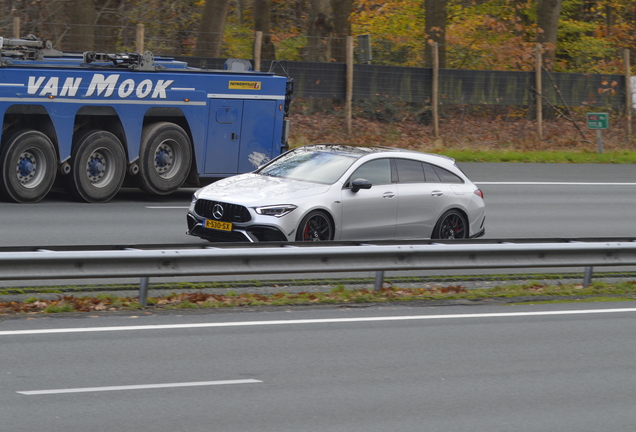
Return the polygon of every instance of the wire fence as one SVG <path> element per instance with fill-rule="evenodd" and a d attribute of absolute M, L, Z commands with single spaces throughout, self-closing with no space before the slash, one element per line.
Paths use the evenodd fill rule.
<path fill-rule="evenodd" d="M 555 108 L 553 116 L 584 118 L 586 111 L 607 111 L 617 116 L 625 116 L 626 93 L 632 90 L 626 85 L 624 53 L 618 50 L 605 50 L 603 56 L 591 46 L 589 51 L 557 51 L 554 65 L 557 72 L 544 71 L 542 88 L 537 89 L 535 80 L 536 60 L 533 42 L 516 48 L 475 43 L 468 46 L 447 45 L 439 47 L 444 51 L 445 63 L 440 73 L 439 106 L 489 107 L 489 115 L 499 116 L 499 108 L 505 109 L 506 117 L 530 117 L 538 95 L 549 105 Z M 142 34 L 139 25 L 115 26 L 72 26 L 65 23 L 32 20 L 19 25 L 19 31 L 10 15 L 0 19 L 0 36 L 8 37 L 32 35 L 52 42 L 55 48 L 64 51 L 134 52 L 141 45 L 158 56 L 171 56 L 186 60 L 191 66 L 222 67 L 223 59 L 230 57 L 252 59 L 254 52 L 254 32 L 236 30 L 230 25 L 223 34 L 211 33 L 206 35 L 222 37 L 221 54 L 213 59 L 213 52 L 196 50 L 199 34 L 194 26 L 180 29 L 155 23 L 144 25 Z M 403 119 L 405 107 L 424 124 L 429 124 L 430 117 L 432 69 L 425 66 L 424 49 L 421 43 L 391 40 L 369 35 L 369 47 L 364 45 L 365 39 L 354 38 L 354 60 L 357 64 L 354 72 L 353 99 L 357 103 L 356 113 L 387 123 Z M 345 99 L 346 67 L 344 62 L 334 61 L 343 57 L 344 39 L 332 37 L 322 38 L 300 35 L 287 37 L 271 34 L 264 40 L 272 44 L 275 59 L 265 55 L 268 51 L 264 49 L 262 70 L 268 70 L 273 60 L 289 60 L 287 72 L 296 82 L 295 97 L 338 100 Z M 508 107 L 522 107 L 511 112 Z M 87 31 L 93 38 L 86 38 Z"/>
<path fill-rule="evenodd" d="M 138 25 L 109 26 L 105 25 L 71 25 L 67 23 L 32 20 L 16 24 L 9 15 L 0 18 L 0 36 L 13 37 L 17 34 L 21 37 L 32 34 L 42 39 L 51 41 L 56 48 L 65 51 L 134 52 L 139 45 Z M 440 45 L 444 68 L 451 69 L 482 70 L 529 71 L 534 69 L 534 56 L 535 42 L 526 42 L 508 46 L 476 43 L 468 45 Z M 300 35 L 286 36 L 274 34 L 265 34 L 265 43 L 271 47 L 264 51 L 264 59 L 270 60 L 344 62 L 345 54 L 345 38 Z M 354 58 L 360 62 L 378 65 L 412 67 L 426 67 L 425 42 L 421 40 L 398 40 L 378 35 L 364 35 L 354 39 Z M 185 27 L 165 26 L 147 22 L 144 26 L 143 41 L 144 49 L 152 51 L 155 55 L 212 57 L 215 52 L 208 50 L 197 50 L 197 39 L 201 36 L 193 23 Z M 621 74 L 624 69 L 622 50 L 591 46 L 586 50 L 557 49 L 551 68 L 559 72 Z M 224 33 L 206 33 L 207 37 L 222 38 L 222 47 L 218 57 L 253 58 L 254 32 L 228 25 Z M 361 41 L 369 40 L 369 53 Z"/>

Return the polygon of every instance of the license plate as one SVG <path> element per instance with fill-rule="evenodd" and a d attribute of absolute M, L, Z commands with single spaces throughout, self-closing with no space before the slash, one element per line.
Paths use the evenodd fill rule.
<path fill-rule="evenodd" d="M 232 231 L 233 228 L 232 223 L 218 221 L 212 220 L 207 220 L 207 218 L 204 222 L 204 227 L 206 228 L 225 231 Z"/>

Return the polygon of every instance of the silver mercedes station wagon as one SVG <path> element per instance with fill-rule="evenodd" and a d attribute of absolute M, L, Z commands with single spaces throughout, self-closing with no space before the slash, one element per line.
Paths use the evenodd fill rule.
<path fill-rule="evenodd" d="M 296 148 L 281 155 L 255 171 L 222 179 L 196 191 L 187 214 L 188 234 L 212 241 L 228 242 L 353 240 L 358 241 L 408 239 L 461 239 L 482 236 L 485 232 L 485 205 L 483 192 L 465 176 L 452 159 L 444 156 L 394 148 L 364 147 L 329 144 L 317 144 Z"/>

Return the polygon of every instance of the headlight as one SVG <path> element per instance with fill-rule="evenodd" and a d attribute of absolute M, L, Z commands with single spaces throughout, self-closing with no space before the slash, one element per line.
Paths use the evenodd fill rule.
<path fill-rule="evenodd" d="M 198 199 L 199 191 L 196 191 L 193 195 L 191 201 L 191 205 L 190 203 L 189 210 L 192 212 L 194 212 L 195 206 Z"/>
<path fill-rule="evenodd" d="M 288 214 L 298 207 L 294 205 L 277 205 L 275 206 L 270 206 L 256 207 L 255 210 L 257 214 L 261 215 L 274 216 L 279 218 Z"/>

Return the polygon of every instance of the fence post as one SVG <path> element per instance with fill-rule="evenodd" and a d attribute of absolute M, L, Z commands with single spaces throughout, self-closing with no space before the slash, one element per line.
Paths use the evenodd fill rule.
<path fill-rule="evenodd" d="M 346 90 L 345 111 L 347 134 L 351 136 L 352 130 L 352 106 L 353 84 L 353 70 L 354 66 L 353 57 L 353 36 L 346 36 Z"/>
<path fill-rule="evenodd" d="M 145 33 L 144 24 L 138 23 L 136 29 L 136 48 L 137 52 L 141 54 L 142 53 L 144 52 L 144 41 Z"/>
<path fill-rule="evenodd" d="M 439 96 L 439 48 L 437 42 L 432 42 L 432 58 L 433 62 L 432 75 L 432 111 L 434 132 L 434 136 L 436 139 L 439 138 L 439 114 L 438 110 Z"/>
<path fill-rule="evenodd" d="M 13 20 L 13 38 L 18 39 L 20 38 L 20 17 L 14 17 Z"/>
<path fill-rule="evenodd" d="M 536 109 L 537 131 L 537 136 L 539 141 L 542 141 L 543 137 L 542 132 L 542 103 L 543 105 L 542 96 L 542 44 L 536 44 L 535 52 L 536 54 L 535 77 L 536 99 Z"/>
<path fill-rule="evenodd" d="M 253 54 L 254 58 L 254 66 L 253 71 L 261 71 L 261 61 L 262 45 L 263 31 L 255 31 L 254 52 Z"/>
<path fill-rule="evenodd" d="M 631 78 L 630 49 L 624 49 L 624 70 L 625 76 L 626 112 L 626 132 L 628 138 L 632 135 L 632 128 L 631 124 L 632 116 L 632 99 Z"/>
<path fill-rule="evenodd" d="M 376 271 L 376 275 L 375 279 L 374 290 L 378 291 L 382 289 L 384 282 L 384 271 Z"/>
<path fill-rule="evenodd" d="M 591 283 L 593 274 L 593 267 L 585 267 L 584 272 L 584 279 L 583 286 L 584 288 L 588 287 Z"/>
<path fill-rule="evenodd" d="M 140 281 L 139 298 L 139 303 L 142 307 L 146 307 L 147 305 L 148 290 L 149 282 L 149 277 L 142 277 Z"/>

